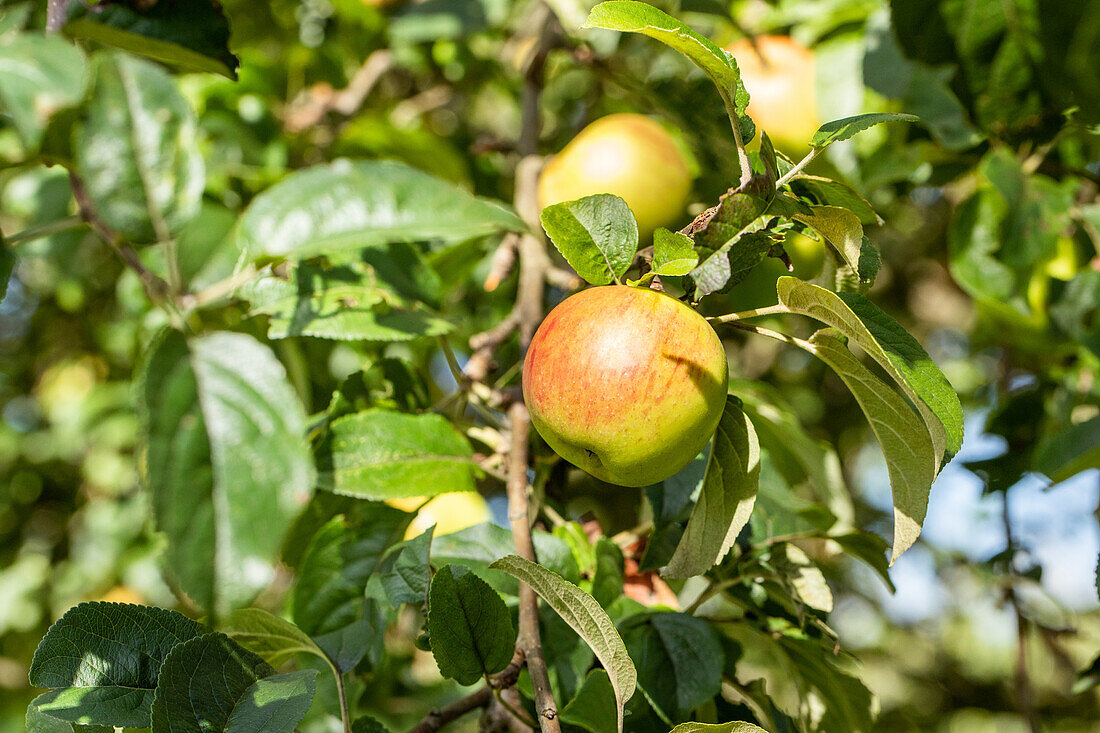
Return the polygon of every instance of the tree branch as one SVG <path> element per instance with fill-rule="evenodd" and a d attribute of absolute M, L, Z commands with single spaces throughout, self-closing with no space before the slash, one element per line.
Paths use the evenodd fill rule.
<path fill-rule="evenodd" d="M 411 733 L 433 733 L 451 722 L 476 709 L 487 707 L 493 699 L 492 691 L 487 685 L 476 691 L 442 708 L 433 710 L 408 732 Z"/>
<path fill-rule="evenodd" d="M 521 236 L 517 246 L 520 264 L 515 307 L 521 350 L 525 351 L 544 313 L 543 300 L 547 271 L 551 265 L 540 231 L 537 181 L 542 162 L 537 153 L 540 124 L 539 99 L 542 87 L 544 60 L 555 36 L 552 12 L 541 2 L 535 12 L 536 42 L 525 68 L 522 96 L 522 119 L 518 150 L 522 157 L 517 166 L 514 200 L 516 210 L 531 230 Z M 510 444 L 507 459 L 507 489 L 510 521 L 517 553 L 528 560 L 535 561 L 529 512 L 528 481 L 529 414 L 521 400 L 509 406 Z M 560 733 L 557 708 L 550 682 L 541 642 L 538 621 L 538 596 L 529 585 L 519 583 L 519 616 L 517 645 L 524 653 L 534 692 L 536 713 L 542 733 Z"/>
<path fill-rule="evenodd" d="M 525 405 L 518 401 L 509 408 L 509 418 L 512 434 L 508 458 L 507 489 L 509 504 L 509 517 L 517 551 L 520 556 L 534 562 L 535 556 L 530 527 L 527 472 L 528 447 L 530 423 Z M 543 733 L 559 733 L 560 727 L 557 718 L 557 709 L 549 679 L 538 627 L 538 596 L 530 586 L 521 582 L 519 586 L 519 624 L 517 644 L 525 653 L 529 673 L 531 677 L 539 723 Z"/>

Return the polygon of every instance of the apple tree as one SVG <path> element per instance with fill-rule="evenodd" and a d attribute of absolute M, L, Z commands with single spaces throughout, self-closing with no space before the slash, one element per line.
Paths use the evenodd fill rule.
<path fill-rule="evenodd" d="M 33 247 L 68 236 L 91 241 L 111 264 L 86 277 L 112 306 L 108 359 L 134 368 L 129 392 L 103 408 L 129 416 L 139 479 L 132 538 L 163 586 L 162 600 L 106 598 L 72 605 L 44 634 L 27 665 L 35 696 L 24 717 L 28 731 L 434 731 L 477 723 L 484 730 L 711 732 L 872 731 L 878 705 L 830 622 L 837 565 L 857 561 L 890 585 L 889 566 L 919 540 L 934 480 L 963 446 L 963 402 L 928 350 L 883 306 L 876 281 L 892 260 L 865 232 L 890 229 L 875 207 L 908 213 L 896 173 L 928 164 L 928 147 L 951 151 L 956 202 L 948 228 L 950 275 L 977 305 L 982 337 L 1011 351 L 985 429 L 1008 439 L 1008 454 L 967 466 L 1000 492 L 1035 470 L 1057 481 L 1095 466 L 1100 442 L 1093 402 L 1099 281 L 1076 254 L 1098 238 L 1097 206 L 1076 189 L 1090 162 L 1077 119 L 1048 118 L 1046 92 L 1012 71 L 1029 50 L 1006 37 L 993 63 L 970 54 L 959 28 L 923 30 L 904 3 L 893 3 L 903 45 L 880 43 L 879 110 L 817 123 L 808 140 L 772 143 L 734 54 L 676 16 L 645 2 L 415 3 L 397 10 L 352 0 L 272 4 L 178 0 L 95 3 L 49 0 L 47 14 L 23 5 L 0 24 L 0 104 L 11 123 L 3 155 L 56 197 L 1 243 L 4 282 L 43 258 L 67 282 L 73 261 Z M 855 424 L 879 445 L 892 499 L 885 525 L 869 526 L 837 440 Z M 830 384 L 835 422 L 809 426 L 794 384 L 745 363 L 753 348 L 796 365 L 802 390 Z M 898 159 L 844 170 L 863 133 Z M 590 105 L 609 113 L 583 132 L 547 123 Z M 951 89 L 935 75 L 948 50 L 967 71 L 968 90 Z M 1008 595 L 1025 625 L 1018 601 L 1009 530 Z M 1020 110 L 990 96 L 990 89 L 1027 96 Z M 317 79 L 355 65 L 340 89 Z M 653 53 L 673 71 L 645 76 Z"/>

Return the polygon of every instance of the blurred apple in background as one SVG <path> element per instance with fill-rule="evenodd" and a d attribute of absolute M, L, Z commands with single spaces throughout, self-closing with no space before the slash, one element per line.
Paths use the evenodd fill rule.
<path fill-rule="evenodd" d="M 406 497 L 388 500 L 389 505 L 407 512 L 415 511 L 420 508 L 405 534 L 406 540 L 420 535 L 430 527 L 435 526 L 434 536 L 449 534 L 492 519 L 491 512 L 487 502 L 481 495 L 475 492 L 457 492 L 438 495 L 425 503 L 427 497 Z"/>
<path fill-rule="evenodd" d="M 737 60 L 743 82 L 751 97 L 747 112 L 758 128 L 766 132 L 776 147 L 791 156 L 800 157 L 809 150 L 809 141 L 822 122 L 818 113 L 815 86 L 815 58 L 813 52 L 788 36 L 759 36 L 752 39 L 741 39 L 726 47 Z"/>
<path fill-rule="evenodd" d="M 614 194 L 624 199 L 636 218 L 641 240 L 646 241 L 657 227 L 675 225 L 683 214 L 692 188 L 692 175 L 686 155 L 669 132 L 658 122 L 639 114 L 619 113 L 600 118 L 586 127 L 557 155 L 550 159 L 540 175 L 538 193 L 540 207 L 602 193 Z"/>

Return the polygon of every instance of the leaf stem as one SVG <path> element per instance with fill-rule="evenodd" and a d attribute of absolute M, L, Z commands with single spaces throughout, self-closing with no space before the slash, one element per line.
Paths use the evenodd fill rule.
<path fill-rule="evenodd" d="M 789 182 L 794 177 L 800 173 L 808 164 L 814 160 L 820 150 L 825 148 L 812 147 L 808 154 L 787 172 L 777 180 L 775 184 L 777 188 Z"/>
<path fill-rule="evenodd" d="M 504 699 L 501 690 L 494 688 L 489 688 L 493 690 L 493 694 L 499 704 L 507 710 L 512 716 L 525 725 L 533 729 L 536 724 L 525 712 L 520 710 Z"/>
<path fill-rule="evenodd" d="M 42 238 L 58 233 L 85 226 L 84 220 L 78 215 L 72 215 L 46 224 L 30 227 L 5 238 L 6 244 L 13 246 L 24 242 Z"/>
<path fill-rule="evenodd" d="M 706 318 L 711 324 L 724 324 L 751 318 L 783 314 L 792 312 L 787 307 L 781 304 L 776 305 L 716 316 Z"/>
<path fill-rule="evenodd" d="M 812 353 L 816 351 L 814 345 L 808 341 L 766 328 L 734 321 L 725 323 L 727 325 L 778 340 L 793 345 L 798 346 Z"/>
<path fill-rule="evenodd" d="M 457 390 L 462 391 L 466 391 L 469 387 L 470 381 L 469 377 L 465 374 L 458 362 L 455 354 L 446 337 L 440 335 L 439 340 L 440 347 L 445 357 L 450 372 L 456 383 Z"/>
<path fill-rule="evenodd" d="M 748 185 L 753 173 L 740 128 L 740 117 L 737 111 L 733 100 L 726 91 L 720 90 L 731 124 L 734 139 L 740 168 L 740 186 Z"/>
<path fill-rule="evenodd" d="M 337 669 L 333 667 L 340 707 L 341 717 L 343 724 L 345 733 L 351 733 L 351 723 L 343 674 L 339 673 Z"/>

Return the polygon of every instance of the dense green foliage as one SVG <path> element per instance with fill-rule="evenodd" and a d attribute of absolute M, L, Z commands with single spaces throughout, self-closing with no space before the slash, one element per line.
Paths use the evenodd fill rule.
<path fill-rule="evenodd" d="M 406 730 L 455 699 L 484 712 L 483 727 L 674 733 L 909 730 L 1094 730 L 1100 715 L 1100 620 L 1061 608 L 1042 591 L 1042 564 L 1014 531 L 1009 495 L 1029 479 L 1054 484 L 1097 474 L 1100 451 L 1100 3 L 934 0 L 586 2 L 288 0 L 118 2 L 0 5 L 0 677 L 0 731 L 367 731 Z M 563 462 L 527 427 L 518 378 L 530 330 L 581 282 L 657 285 L 710 317 L 730 356 L 730 394 L 710 448 L 671 479 L 637 490 L 603 484 Z M 648 114 L 667 126 L 691 161 L 696 186 L 683 220 L 643 241 L 627 204 L 611 192 L 538 209 L 532 204 L 539 157 L 559 151 L 589 121 L 617 111 Z M 725 44 L 741 36 L 788 33 L 815 50 L 820 129 L 792 161 L 745 114 L 750 95 Z M 920 538 L 930 504 L 949 499 L 948 465 L 975 474 L 1006 519 L 1000 548 L 975 562 Z M 928 554 L 957 594 L 935 624 L 895 625 L 878 602 L 905 551 Z M 984 643 L 968 606 L 1003 604 L 1013 621 L 1012 649 Z M 463 492 L 488 498 L 496 519 L 427 515 L 429 498 Z M 966 453 L 965 429 L 1002 439 L 997 452 Z M 474 714 L 448 726 L 473 730 Z"/>

